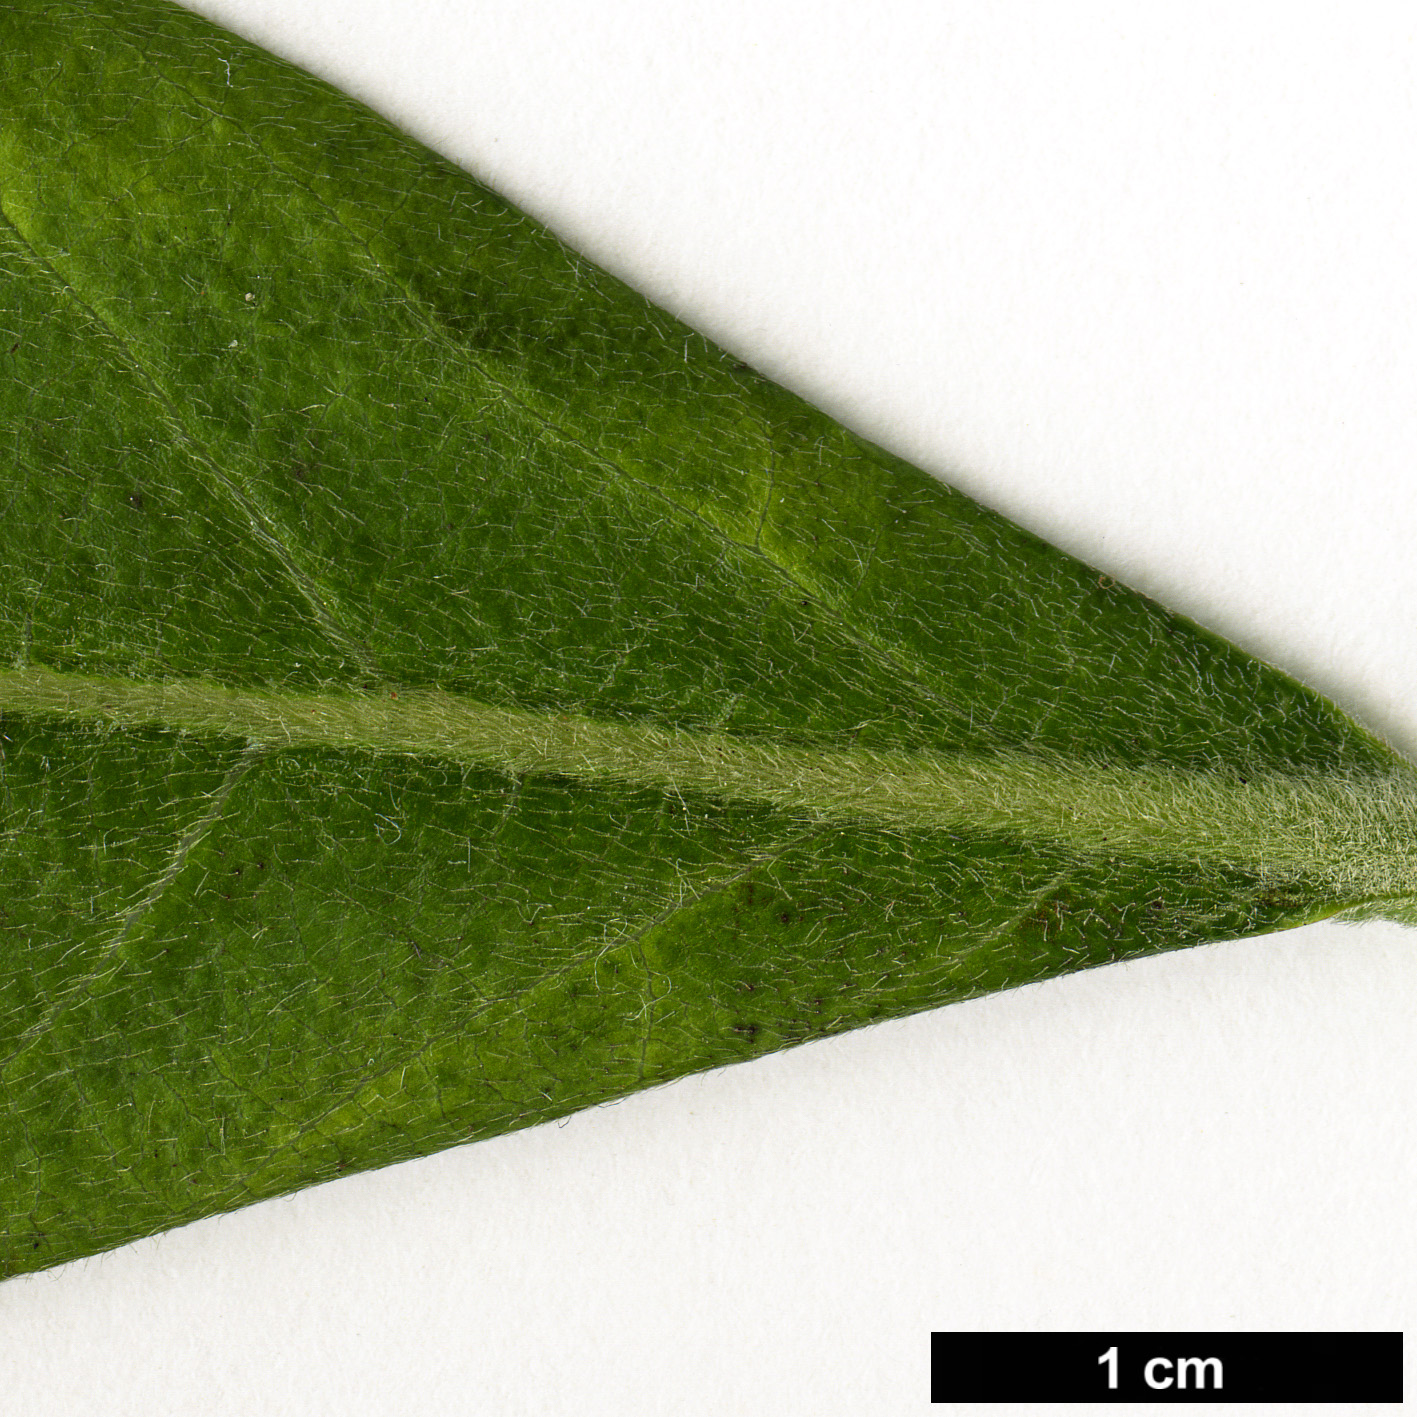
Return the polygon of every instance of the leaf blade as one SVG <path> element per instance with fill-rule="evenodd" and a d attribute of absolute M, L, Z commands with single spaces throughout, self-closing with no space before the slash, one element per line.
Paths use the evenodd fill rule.
<path fill-rule="evenodd" d="M 15 219 L 21 335 L 47 331 L 56 416 L 18 421 L 17 480 L 31 489 L 67 472 L 94 526 L 86 580 L 56 530 L 40 555 L 14 536 L 4 601 L 12 658 L 105 691 L 157 681 L 170 696 L 192 679 L 279 696 L 438 692 L 472 695 L 491 712 L 729 740 L 746 753 L 764 736 L 780 761 L 901 753 L 1086 756 L 1116 771 L 1392 778 L 1406 768 L 1320 698 L 849 435 L 580 262 L 489 194 L 321 86 L 171 10 L 147 5 L 63 17 L 7 11 L 27 64 L 56 76 L 6 129 L 4 207 Z M 205 780 L 159 813 L 166 761 L 221 729 L 110 713 L 101 729 L 31 706 L 16 713 L 5 786 L 16 802 L 43 796 L 55 761 L 91 785 L 41 815 L 84 836 L 95 868 L 128 873 L 97 927 L 73 906 L 103 882 L 75 876 L 26 922 L 62 966 L 78 951 L 83 971 L 65 986 L 76 1005 L 38 1032 L 24 1007 L 11 1119 L 45 1118 L 43 1141 L 11 1148 L 59 1183 L 8 1202 L 15 1269 L 64 1258 L 251 1197 L 539 1119 L 696 1068 L 1088 963 L 1306 920 L 1352 903 L 1308 869 L 1272 877 L 1256 861 L 1107 853 L 1000 822 L 888 823 L 692 780 L 690 774 L 510 773 L 516 761 L 328 738 L 289 743 L 236 776 L 251 724 L 206 747 Z M 167 833 L 144 857 L 104 858 L 108 818 L 147 789 Z M 89 83 L 73 55 L 104 54 L 123 82 Z M 203 585 L 211 548 L 224 548 L 230 583 Z M 55 449 L 51 426 L 78 417 L 85 435 Z M 155 588 L 147 576 L 175 554 L 185 573 Z M 90 401 L 75 415 L 74 370 L 88 371 Z M 97 480 L 79 451 L 113 449 Z M 142 582 L 125 597 L 104 565 Z"/>

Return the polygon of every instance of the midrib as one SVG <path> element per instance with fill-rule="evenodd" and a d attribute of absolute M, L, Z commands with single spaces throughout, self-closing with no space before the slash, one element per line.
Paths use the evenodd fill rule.
<path fill-rule="evenodd" d="M 28 669 L 0 671 L 0 711 L 234 738 L 272 750 L 312 746 L 440 758 L 517 774 L 557 774 L 589 783 L 608 783 L 766 804 L 823 817 L 870 822 L 893 828 L 1012 832 L 1091 855 L 1123 855 L 1239 865 L 1279 879 L 1302 874 L 1354 898 L 1411 894 L 1417 870 L 1417 776 L 1402 772 L 1346 775 L 1258 773 L 1246 779 L 1220 772 L 1125 767 L 1010 751 L 938 754 L 851 748 L 818 749 L 757 738 L 504 708 L 436 689 L 333 693 L 280 693 L 234 689 L 196 678 L 157 683 Z"/>

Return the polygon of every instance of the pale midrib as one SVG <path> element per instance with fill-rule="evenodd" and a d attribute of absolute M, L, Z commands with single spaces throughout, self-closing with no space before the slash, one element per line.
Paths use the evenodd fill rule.
<path fill-rule="evenodd" d="M 1009 751 L 935 754 L 855 748 L 819 749 L 758 738 L 505 708 L 435 689 L 339 693 L 282 693 L 233 689 L 198 678 L 159 683 L 76 675 L 31 668 L 0 672 L 0 711 L 53 716 L 126 728 L 149 727 L 240 739 L 269 750 L 314 746 L 445 759 L 519 775 L 557 774 L 581 781 L 765 804 L 822 818 L 863 821 L 896 828 L 1007 832 L 1090 855 L 1122 855 L 1236 865 L 1276 879 L 1304 875 L 1349 899 L 1412 894 L 1417 862 L 1417 777 L 1409 773 L 1336 775 L 1193 771 L 1117 766 Z"/>

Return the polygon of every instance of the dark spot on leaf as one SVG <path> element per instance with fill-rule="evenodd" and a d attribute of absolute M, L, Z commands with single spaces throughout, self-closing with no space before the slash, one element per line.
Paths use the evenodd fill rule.
<path fill-rule="evenodd" d="M 142 494 L 138 491 L 134 491 L 128 495 L 127 500 L 129 505 L 137 510 L 142 510 L 144 505 Z"/>

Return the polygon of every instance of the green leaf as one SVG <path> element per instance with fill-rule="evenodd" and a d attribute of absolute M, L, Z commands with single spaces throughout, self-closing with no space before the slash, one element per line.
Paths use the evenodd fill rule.
<path fill-rule="evenodd" d="M 38 1268 L 307 1183 L 525 1125 L 691 1071 L 1070 969 L 1348 912 L 1409 910 L 1414 784 L 1410 768 L 1320 697 L 859 440 L 583 262 L 503 201 L 326 87 L 167 5 L 128 3 L 0 11 L 0 338 L 6 359 L 0 743 L 3 773 L 5 1272 Z"/>

